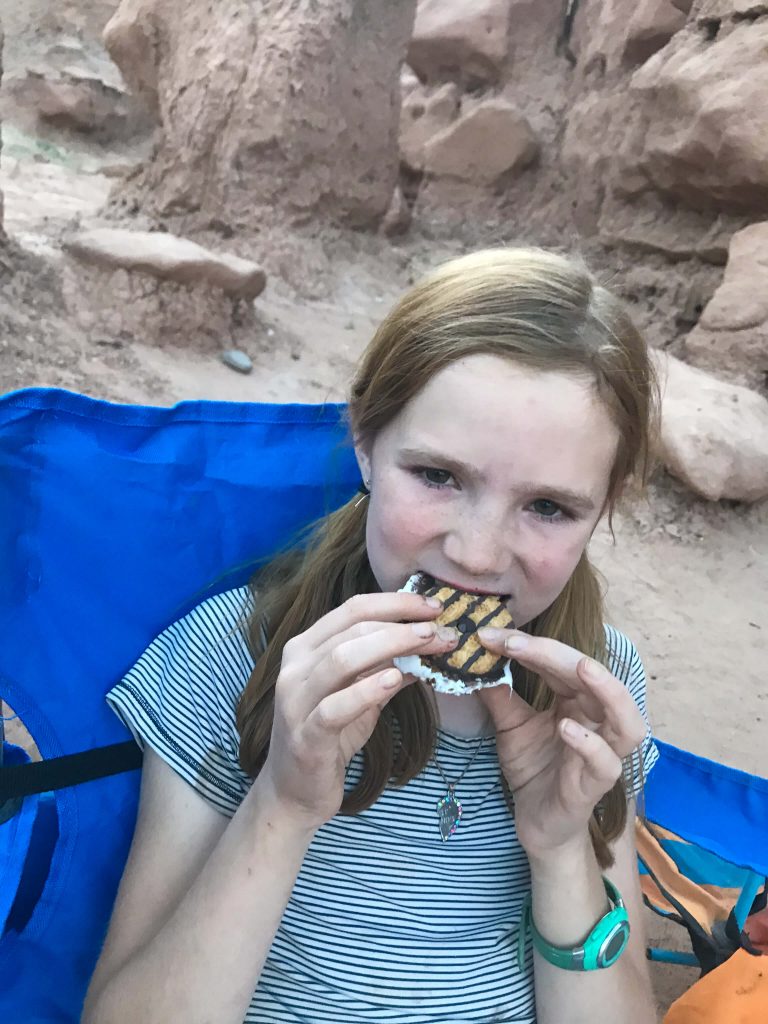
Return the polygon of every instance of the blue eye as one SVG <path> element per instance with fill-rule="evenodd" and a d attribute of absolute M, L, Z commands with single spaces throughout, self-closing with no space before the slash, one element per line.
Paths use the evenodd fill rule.
<path fill-rule="evenodd" d="M 413 471 L 423 482 L 428 487 L 440 489 L 445 488 L 454 477 L 449 471 L 432 467 L 415 467 Z"/>
<path fill-rule="evenodd" d="M 555 502 L 548 499 L 537 499 L 531 504 L 534 511 L 540 518 L 548 520 L 555 520 L 561 517 L 570 518 L 569 513 Z"/>

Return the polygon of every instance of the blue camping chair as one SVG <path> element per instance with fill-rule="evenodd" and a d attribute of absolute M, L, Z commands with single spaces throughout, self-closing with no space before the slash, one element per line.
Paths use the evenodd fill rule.
<path fill-rule="evenodd" d="M 339 505 L 355 491 L 360 478 L 351 449 L 345 446 L 340 407 L 189 402 L 167 409 L 116 406 L 58 390 L 20 391 L 0 399 L 0 636 L 0 697 L 25 722 L 44 760 L 22 772 L 25 752 L 6 744 L 0 791 L 5 820 L 0 829 L 0 1020 L 5 1024 L 51 1024 L 77 1021 L 130 843 L 137 806 L 139 771 L 138 749 L 102 697 L 128 668 L 152 637 L 207 596 L 245 582 L 258 559 L 288 541 L 302 525 Z M 77 785 L 65 783 L 107 770 L 119 773 Z M 21 803 L 8 799 L 22 787 L 30 794 Z M 95 748 L 102 751 L 89 757 L 77 756 Z"/>
<path fill-rule="evenodd" d="M 0 636 L 0 698 L 26 723 L 43 759 L 30 765 L 25 750 L 4 743 L 0 790 L 0 1020 L 5 1024 L 74 1024 L 79 1018 L 86 988 L 101 946 L 134 827 L 139 781 L 138 748 L 102 698 L 162 629 L 207 597 L 246 581 L 258 560 L 289 541 L 301 527 L 347 500 L 360 482 L 339 406 L 281 405 L 186 402 L 169 409 L 120 406 L 56 390 L 32 389 L 0 397 Z M 739 835 L 737 860 L 766 875 L 754 844 L 768 820 L 768 796 L 759 786 L 742 806 L 718 805 L 726 854 L 729 837 Z M 668 779 L 649 790 L 648 813 L 674 831 L 680 819 L 712 816 L 712 801 L 701 810 L 675 794 L 677 782 Z M 651 782 L 674 762 L 673 748 L 664 748 Z"/>
<path fill-rule="evenodd" d="M 768 781 L 692 754 L 657 740 L 660 756 L 644 791 L 645 815 L 636 822 L 639 868 L 644 900 L 653 911 L 684 926 L 690 935 L 692 953 L 653 948 L 648 950 L 650 960 L 698 967 L 703 974 L 715 969 L 740 948 L 755 952 L 747 932 L 749 914 L 765 908 L 768 882 Z"/>

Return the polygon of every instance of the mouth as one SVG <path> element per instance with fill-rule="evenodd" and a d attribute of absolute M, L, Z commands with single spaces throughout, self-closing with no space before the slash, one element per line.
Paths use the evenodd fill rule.
<path fill-rule="evenodd" d="M 424 579 L 426 585 L 430 587 L 443 585 L 459 591 L 480 596 L 493 596 L 497 597 L 504 602 L 508 602 L 511 598 L 511 594 L 500 593 L 495 590 L 479 589 L 436 577 L 421 570 L 420 574 Z"/>

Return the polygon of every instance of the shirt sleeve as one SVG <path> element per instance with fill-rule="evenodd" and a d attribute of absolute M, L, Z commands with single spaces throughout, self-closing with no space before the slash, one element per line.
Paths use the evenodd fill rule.
<path fill-rule="evenodd" d="M 221 813 L 232 817 L 249 788 L 252 780 L 239 766 L 239 736 L 236 725 L 236 706 L 254 665 L 240 626 L 248 607 L 249 593 L 246 587 L 232 590 L 205 601 L 158 636 L 122 680 L 106 695 L 108 703 L 144 750 L 148 745 L 207 801 Z"/>
<path fill-rule="evenodd" d="M 628 798 L 636 798 L 642 790 L 645 781 L 659 757 L 659 752 L 653 739 L 646 703 L 647 680 L 643 663 L 633 643 L 622 633 L 610 626 L 605 626 L 606 638 L 607 664 L 612 673 L 625 684 L 638 707 L 646 723 L 646 734 L 638 749 L 625 759 L 624 768 L 624 780 Z"/>

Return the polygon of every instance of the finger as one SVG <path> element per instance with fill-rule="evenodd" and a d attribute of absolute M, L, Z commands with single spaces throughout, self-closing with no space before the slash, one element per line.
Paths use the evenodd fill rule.
<path fill-rule="evenodd" d="M 344 634 L 333 644 L 329 645 L 317 664 L 304 676 L 305 684 L 296 688 L 295 698 L 298 703 L 298 713 L 306 718 L 325 696 L 346 687 L 361 677 L 370 675 L 380 665 L 391 666 L 394 658 L 414 654 L 426 655 L 446 652 L 456 646 L 458 634 L 455 629 L 438 626 L 431 622 L 390 624 L 384 629 L 361 635 L 351 636 Z"/>
<path fill-rule="evenodd" d="M 399 670 L 391 667 L 382 672 L 378 672 L 363 678 L 341 690 L 330 694 L 321 701 L 308 717 L 305 729 L 308 742 L 312 742 L 313 737 L 319 738 L 318 734 L 329 734 L 337 735 L 363 715 L 373 709 L 381 710 L 401 688 L 410 684 Z"/>
<path fill-rule="evenodd" d="M 367 621 L 384 621 L 388 622 L 419 621 L 434 619 L 442 609 L 442 604 L 435 599 L 416 594 L 397 591 L 355 595 L 322 617 L 300 636 L 302 645 L 309 649 L 317 649 L 329 640 L 357 624 Z"/>
<path fill-rule="evenodd" d="M 317 662 L 319 658 L 326 655 L 335 647 L 341 643 L 360 638 L 368 637 L 375 633 L 392 628 L 393 622 L 381 620 L 366 620 L 355 624 L 339 633 L 335 634 L 318 647 L 308 652 L 308 660 L 313 664 Z M 434 625 L 428 620 L 420 620 L 426 628 Z"/>
<path fill-rule="evenodd" d="M 304 679 L 309 677 L 322 658 L 331 652 L 338 645 L 352 639 L 368 637 L 385 629 L 391 628 L 392 623 L 381 621 L 364 621 L 356 624 L 339 634 L 335 634 L 318 647 L 306 647 L 300 650 L 294 646 L 290 652 L 290 659 L 283 658 L 290 666 L 290 674 L 294 677 Z M 387 663 L 371 667 L 371 674 L 374 668 L 387 668 Z"/>
<path fill-rule="evenodd" d="M 601 705 L 604 717 L 600 730 L 601 734 L 620 758 L 627 758 L 642 742 L 646 733 L 646 723 L 628 688 L 604 666 L 592 659 L 583 658 L 578 666 L 578 674 Z M 581 705 L 581 697 L 576 701 Z"/>
<path fill-rule="evenodd" d="M 570 770 L 566 774 L 571 792 L 570 797 L 584 800 L 592 807 L 610 790 L 622 774 L 622 760 L 604 739 L 596 732 L 570 718 L 563 718 L 559 724 L 560 734 L 568 749 L 578 755 L 579 760 L 570 759 Z"/>
<path fill-rule="evenodd" d="M 578 664 L 585 656 L 578 650 L 552 638 L 532 636 L 517 630 L 481 629 L 477 635 L 485 647 L 495 653 L 509 657 L 537 673 L 557 695 L 568 698 L 579 695 L 585 698 L 585 710 L 590 718 L 599 723 L 603 718 L 601 705 L 585 687 L 577 671 Z"/>
<path fill-rule="evenodd" d="M 535 713 L 529 704 L 517 693 L 507 685 L 481 688 L 478 692 L 480 702 L 487 708 L 490 713 L 497 732 L 515 728 L 529 720 Z"/>

